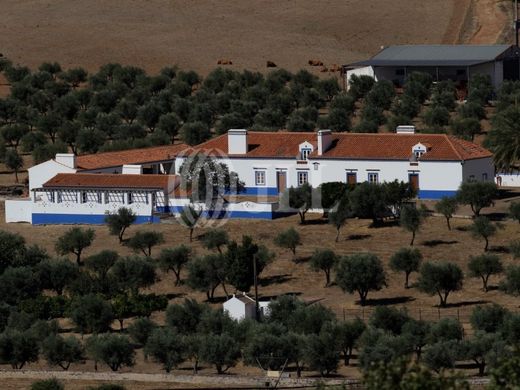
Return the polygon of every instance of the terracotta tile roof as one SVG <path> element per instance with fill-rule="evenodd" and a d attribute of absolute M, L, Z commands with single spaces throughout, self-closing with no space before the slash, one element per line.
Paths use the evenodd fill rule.
<path fill-rule="evenodd" d="M 316 134 L 312 132 L 258 132 L 248 131 L 248 157 L 273 157 L 296 158 L 299 154 L 298 146 L 302 143 L 307 141 L 317 148 Z M 227 155 L 228 145 L 228 136 L 225 134 L 212 139 L 195 147 L 195 150 L 201 150 L 213 152 L 217 156 L 220 154 Z"/>
<path fill-rule="evenodd" d="M 150 189 L 167 191 L 174 186 L 178 180 L 178 176 L 174 175 L 162 175 L 142 174 L 138 175 L 128 174 L 111 174 L 67 173 L 60 173 L 55 176 L 42 185 L 45 188 L 86 188 L 99 189 L 103 188 L 118 189 Z"/>
<path fill-rule="evenodd" d="M 482 158 L 492 156 L 491 152 L 476 144 L 443 134 L 398 134 L 332 133 L 332 144 L 322 156 L 318 156 L 316 150 L 316 133 L 304 132 L 250 132 L 248 134 L 248 153 L 244 156 L 267 158 L 271 157 L 286 158 L 298 158 L 298 145 L 306 141 L 314 145 L 315 149 L 309 158 L 360 159 L 375 159 L 406 160 L 411 157 L 413 145 L 420 143 L 428 147 L 428 152 L 422 156 L 420 160 L 433 160 L 458 161 Z M 199 145 L 196 149 L 216 154 L 227 155 L 227 135 L 223 135 Z"/>
<path fill-rule="evenodd" d="M 169 145 L 146 148 L 120 151 L 108 152 L 79 156 L 76 159 L 78 169 L 88 170 L 121 166 L 127 164 L 139 164 L 163 161 L 172 159 L 180 152 L 186 149 L 187 145 L 183 144 L 177 144 L 175 145 Z"/>
<path fill-rule="evenodd" d="M 398 160 L 410 158 L 413 146 L 420 143 L 428 147 L 428 151 L 422 156 L 420 160 L 433 160 L 458 161 L 474 159 L 492 156 L 491 152 L 476 144 L 443 134 L 333 134 L 333 145 L 321 156 L 312 155 L 311 157 L 322 158 L 380 159 Z"/>

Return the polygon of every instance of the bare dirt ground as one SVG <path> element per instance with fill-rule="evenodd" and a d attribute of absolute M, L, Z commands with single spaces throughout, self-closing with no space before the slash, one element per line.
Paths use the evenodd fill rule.
<path fill-rule="evenodd" d="M 477 44 L 512 43 L 507 41 L 512 36 L 512 9 L 511 2 L 502 0 L 471 0 L 471 8 L 467 20 L 466 31 L 464 31 L 466 43 Z"/>
<path fill-rule="evenodd" d="M 67 0 L 32 1 L 1 0 L 0 41 L 0 52 L 15 62 L 33 67 L 37 66 L 43 61 L 58 61 L 65 67 L 81 66 L 93 71 L 103 63 L 114 62 L 141 66 L 152 72 L 171 64 L 206 73 L 217 65 L 218 58 L 231 59 L 235 69 L 265 70 L 266 60 L 274 61 L 278 66 L 296 70 L 306 66 L 309 59 L 318 57 L 327 64 L 343 64 L 362 59 L 377 52 L 382 45 L 406 43 L 441 43 L 455 10 L 461 12 L 460 3 L 466 0 L 440 0 L 423 2 L 404 0 L 390 2 L 382 0 L 302 0 L 247 2 L 236 0 L 211 0 L 194 2 L 187 0 L 152 0 L 145 2 L 133 0 L 93 1 Z"/>

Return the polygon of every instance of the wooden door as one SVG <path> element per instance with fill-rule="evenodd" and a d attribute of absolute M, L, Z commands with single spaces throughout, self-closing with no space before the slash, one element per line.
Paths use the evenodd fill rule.
<path fill-rule="evenodd" d="M 420 190 L 419 189 L 419 175 L 417 174 L 409 174 L 409 182 L 412 188 L 416 191 Z"/>
<path fill-rule="evenodd" d="M 352 185 L 358 184 L 357 183 L 357 174 L 354 172 L 348 172 L 347 175 L 347 184 Z"/>
<path fill-rule="evenodd" d="M 277 183 L 278 193 L 282 193 L 286 190 L 287 184 L 286 172 L 284 171 L 277 171 Z"/>

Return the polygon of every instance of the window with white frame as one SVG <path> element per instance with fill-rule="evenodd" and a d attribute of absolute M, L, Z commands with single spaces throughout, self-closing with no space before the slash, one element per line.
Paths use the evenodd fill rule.
<path fill-rule="evenodd" d="M 307 160 L 308 157 L 311 152 L 311 149 L 306 148 L 302 148 L 304 149 L 301 149 L 301 160 Z"/>
<path fill-rule="evenodd" d="M 55 203 L 55 193 L 54 191 L 50 191 L 48 194 L 48 198 L 51 203 Z"/>
<path fill-rule="evenodd" d="M 377 184 L 379 180 L 378 179 L 378 172 L 369 172 L 368 175 L 368 182 L 372 184 Z"/>
<path fill-rule="evenodd" d="M 88 201 L 88 193 L 86 191 L 82 191 L 81 194 L 81 203 L 87 203 Z"/>
<path fill-rule="evenodd" d="M 265 170 L 255 170 L 255 185 L 258 186 L 265 186 L 266 184 L 266 174 Z"/>
<path fill-rule="evenodd" d="M 300 171 L 297 173 L 298 185 L 299 186 L 301 186 L 307 183 L 308 183 L 308 172 L 304 171 Z"/>
<path fill-rule="evenodd" d="M 62 193 L 63 192 L 59 191 L 57 193 L 57 203 L 62 203 Z"/>
<path fill-rule="evenodd" d="M 134 193 L 130 192 L 128 194 L 128 204 L 130 204 L 134 203 L 133 194 Z"/>

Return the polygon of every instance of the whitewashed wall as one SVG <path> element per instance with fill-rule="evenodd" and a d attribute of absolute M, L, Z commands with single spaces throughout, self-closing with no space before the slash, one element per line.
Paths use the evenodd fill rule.
<path fill-rule="evenodd" d="M 28 169 L 29 179 L 29 187 L 31 199 L 33 197 L 32 188 L 41 188 L 43 184 L 55 176 L 60 173 L 75 173 L 77 169 L 70 168 L 64 165 L 60 164 L 53 160 L 49 160 L 45 162 L 34 166 Z"/>
<path fill-rule="evenodd" d="M 500 178 L 502 187 L 520 187 L 520 171 L 514 170 L 516 171 L 508 172 L 509 173 L 501 172 L 497 173 L 496 176 L 495 180 L 499 181 L 498 178 Z"/>
<path fill-rule="evenodd" d="M 110 203 L 100 203 L 94 202 L 80 203 L 76 202 L 71 198 L 68 200 L 64 199 L 61 203 L 54 203 L 44 199 L 34 202 L 32 206 L 32 212 L 40 214 L 68 214 L 91 215 L 102 215 L 108 212 L 117 212 L 118 208 L 125 207 L 131 209 L 138 216 L 149 216 L 152 212 L 152 207 L 151 203 L 122 203 L 121 194 L 110 193 Z"/>
<path fill-rule="evenodd" d="M 482 159 L 468 160 L 464 162 L 463 167 L 463 180 L 465 181 L 469 180 L 472 175 L 476 181 L 484 181 L 482 180 L 490 181 L 494 181 L 494 166 L 492 158 L 484 158 Z"/>
<path fill-rule="evenodd" d="M 230 317 L 237 321 L 242 320 L 246 318 L 250 319 L 255 317 L 255 305 L 247 305 L 235 297 L 234 297 L 223 303 L 223 308 L 224 312 L 228 313 Z"/>
<path fill-rule="evenodd" d="M 349 81 L 351 76 L 353 75 L 360 76 L 364 75 L 372 77 L 376 77 L 374 73 L 374 69 L 370 66 L 365 66 L 367 67 L 362 67 L 354 69 L 348 70 L 345 73 L 345 83 L 347 91 L 348 91 L 349 87 Z M 377 77 L 376 80 L 377 82 Z"/>
<path fill-rule="evenodd" d="M 23 199 L 21 200 L 5 200 L 5 219 L 7 223 L 20 222 L 26 222 L 31 223 L 32 219 L 32 199 Z"/>

